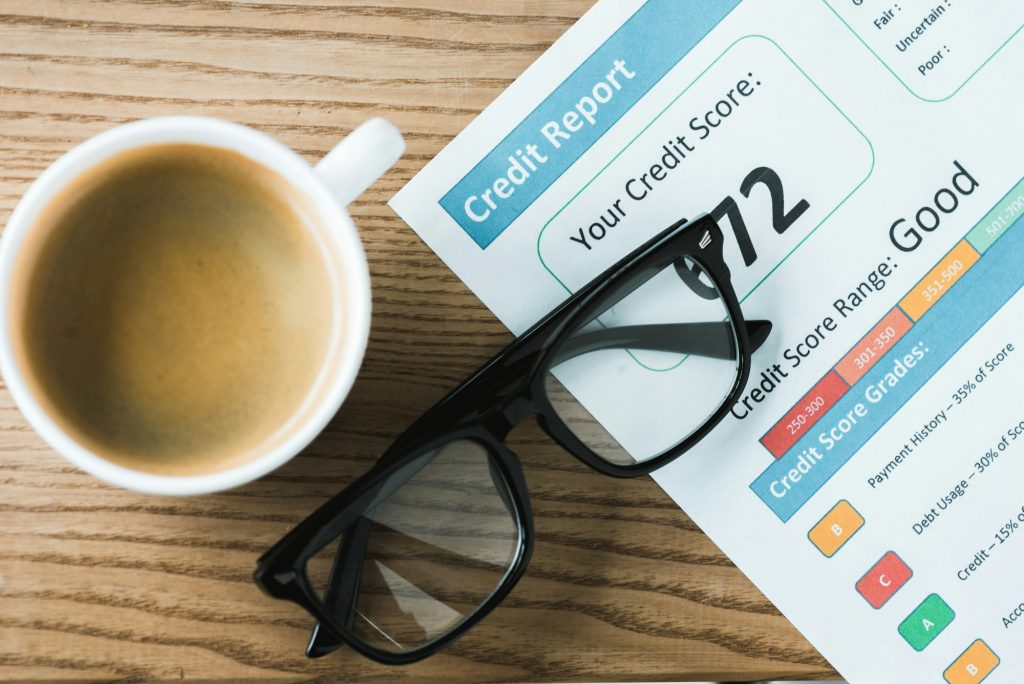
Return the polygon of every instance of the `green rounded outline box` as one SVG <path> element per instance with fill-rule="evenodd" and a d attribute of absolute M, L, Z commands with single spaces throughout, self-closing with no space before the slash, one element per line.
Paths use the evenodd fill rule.
<path fill-rule="evenodd" d="M 737 39 L 727 47 L 632 138 L 545 223 L 537 236 L 537 255 L 542 266 L 569 295 L 573 293 L 548 265 L 541 252 L 541 239 L 548 227 L 600 176 L 711 69 L 728 53 L 739 44 L 747 40 L 764 40 L 776 48 L 788 61 L 867 143 L 871 156 L 871 165 L 863 179 L 830 211 L 787 253 L 770 269 L 768 273 L 747 292 L 738 298 L 741 303 L 754 293 L 791 256 L 856 192 L 860 189 L 873 173 L 876 157 L 872 142 L 865 134 L 835 102 L 792 58 L 774 39 L 761 34 L 748 34 Z M 631 351 L 625 350 L 641 367 L 654 372 L 666 372 L 678 368 L 689 357 L 685 357 L 673 366 L 666 368 L 653 368 L 642 363 Z"/>
<path fill-rule="evenodd" d="M 987 58 L 972 72 L 968 75 L 962 83 L 954 89 L 952 93 L 942 98 L 934 99 L 921 96 L 904 81 L 895 71 L 867 42 L 842 16 L 832 5 L 831 0 L 821 0 L 825 5 L 885 68 L 910 94 L 922 101 L 930 103 L 938 103 L 947 101 L 956 95 L 964 87 L 1016 37 L 1024 28 L 1024 23 L 1019 27 Z"/>

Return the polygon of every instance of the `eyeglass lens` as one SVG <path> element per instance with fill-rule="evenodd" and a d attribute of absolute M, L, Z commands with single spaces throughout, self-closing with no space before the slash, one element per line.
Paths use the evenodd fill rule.
<path fill-rule="evenodd" d="M 461 439 L 423 454 L 392 477 L 408 477 L 404 482 L 384 482 L 379 485 L 386 494 L 341 536 L 306 563 L 307 577 L 330 612 L 358 638 L 381 651 L 401 652 L 420 647 L 451 631 L 490 597 L 500 584 L 520 552 L 521 531 L 504 475 L 488 449 L 475 441 Z M 335 562 L 347 564 L 343 572 L 331 572 Z"/>
<path fill-rule="evenodd" d="M 665 453 L 699 430 L 727 399 L 739 374 L 739 354 L 735 328 L 717 285 L 703 268 L 690 259 L 677 269 L 671 265 L 611 307 L 601 311 L 562 342 L 544 382 L 547 395 L 559 419 L 583 444 L 612 464 L 625 466 L 640 463 Z"/>

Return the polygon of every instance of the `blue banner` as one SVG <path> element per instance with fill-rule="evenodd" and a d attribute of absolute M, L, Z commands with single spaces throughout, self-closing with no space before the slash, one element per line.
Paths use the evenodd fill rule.
<path fill-rule="evenodd" d="M 487 247 L 741 1 L 733 0 L 649 0 L 618 29 L 440 200 L 440 205 L 482 249 Z"/>

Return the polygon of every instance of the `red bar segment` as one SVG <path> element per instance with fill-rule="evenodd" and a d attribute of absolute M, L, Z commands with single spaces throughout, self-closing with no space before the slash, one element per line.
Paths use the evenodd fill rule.
<path fill-rule="evenodd" d="M 862 339 L 854 347 L 836 366 L 836 371 L 851 385 L 858 381 L 888 350 L 897 341 L 912 327 L 912 321 L 898 308 L 894 308 Z"/>
<path fill-rule="evenodd" d="M 849 387 L 843 379 L 833 370 L 825 376 L 777 423 L 760 440 L 762 444 L 777 459 L 782 457 L 789 448 L 793 446 L 839 399 Z"/>
<path fill-rule="evenodd" d="M 856 590 L 876 609 L 881 608 L 914 574 L 907 564 L 893 551 L 888 551 L 856 584 Z"/>

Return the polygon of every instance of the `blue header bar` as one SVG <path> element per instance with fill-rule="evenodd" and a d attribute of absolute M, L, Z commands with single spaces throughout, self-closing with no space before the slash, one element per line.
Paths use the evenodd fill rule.
<path fill-rule="evenodd" d="M 835 425 L 843 417 L 855 412 L 858 404 L 863 405 L 867 415 L 857 414 L 857 423 L 828 451 L 819 440 L 824 428 L 813 429 L 761 474 L 751 485 L 751 489 L 783 522 L 787 521 L 901 409 L 921 388 L 1007 302 L 1024 286 L 1024 270 L 1020 266 L 1024 248 L 1024 219 L 1019 219 L 913 327 L 908 333 L 819 420 L 816 427 Z M 873 385 L 878 386 L 893 369 L 894 363 L 910 356 L 917 359 L 894 388 L 889 388 L 881 400 L 874 404 L 866 398 L 866 390 Z M 921 414 L 922 423 L 934 417 Z"/>
<path fill-rule="evenodd" d="M 439 201 L 441 206 L 483 250 L 489 245 L 742 0 L 649 0 L 613 34 Z"/>

